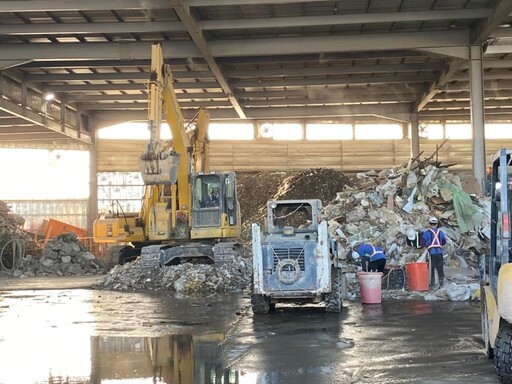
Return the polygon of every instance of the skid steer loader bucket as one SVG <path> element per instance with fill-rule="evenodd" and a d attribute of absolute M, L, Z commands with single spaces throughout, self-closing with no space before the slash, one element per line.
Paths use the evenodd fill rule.
<path fill-rule="evenodd" d="M 146 185 L 165 184 L 169 185 L 176 183 L 178 174 L 178 168 L 180 161 L 180 155 L 174 151 L 164 151 L 157 153 L 144 153 L 139 159 L 139 166 L 143 180 Z"/>

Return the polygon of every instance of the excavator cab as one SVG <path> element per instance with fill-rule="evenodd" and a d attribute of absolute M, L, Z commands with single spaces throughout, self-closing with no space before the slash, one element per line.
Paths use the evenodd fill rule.
<path fill-rule="evenodd" d="M 236 193 L 236 177 L 234 172 L 229 172 L 225 173 L 194 174 L 192 177 L 192 187 L 191 236 L 192 239 L 201 238 L 221 238 L 238 237 L 241 231 L 240 218 L 240 209 L 238 205 Z"/>
<path fill-rule="evenodd" d="M 512 345 L 512 264 L 510 256 L 511 242 L 511 230 L 510 215 L 512 199 L 512 150 L 502 149 L 493 156 L 492 162 L 491 183 L 490 189 L 491 195 L 491 208 L 490 255 L 482 257 L 480 265 L 482 308 L 482 337 L 485 344 L 485 351 L 487 356 L 494 359 L 494 363 L 497 374 L 502 383 L 512 383 L 512 361 L 511 357 Z"/>

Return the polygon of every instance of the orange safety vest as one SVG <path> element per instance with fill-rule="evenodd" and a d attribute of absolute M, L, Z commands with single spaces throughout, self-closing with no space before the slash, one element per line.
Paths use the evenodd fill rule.
<path fill-rule="evenodd" d="M 442 248 L 442 246 L 439 237 L 439 228 L 437 232 L 430 228 L 427 229 L 432 232 L 433 236 L 433 238 L 431 242 L 431 245 L 428 246 L 427 249 L 428 250 L 432 248 Z"/>

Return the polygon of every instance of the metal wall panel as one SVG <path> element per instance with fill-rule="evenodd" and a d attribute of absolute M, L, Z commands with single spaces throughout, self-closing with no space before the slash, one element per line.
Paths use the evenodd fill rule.
<path fill-rule="evenodd" d="M 211 168 L 215 171 L 267 171 L 298 170 L 321 167 L 328 167 L 349 172 L 388 168 L 400 165 L 408 161 L 410 157 L 410 142 L 406 139 L 401 140 L 364 140 L 330 141 L 283 141 L 265 140 L 243 141 L 211 141 Z M 144 151 L 146 140 L 108 140 L 100 139 L 98 143 L 98 172 L 118 172 L 138 171 L 138 157 Z M 472 142 L 468 140 L 448 140 L 439 151 L 437 158 L 444 164 L 453 164 L 452 170 L 470 171 L 472 167 Z M 486 159 L 490 162 L 491 155 L 504 146 L 512 149 L 512 140 L 486 140 Z M 428 140 L 422 139 L 420 143 L 421 159 L 428 157 L 436 150 L 443 140 Z"/>

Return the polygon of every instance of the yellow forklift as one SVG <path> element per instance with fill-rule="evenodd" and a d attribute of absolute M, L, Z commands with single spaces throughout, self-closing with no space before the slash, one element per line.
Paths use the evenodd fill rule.
<path fill-rule="evenodd" d="M 234 172 L 209 172 L 209 147 L 207 133 L 209 114 L 202 108 L 196 116 L 194 130 L 191 123 L 186 125 L 175 94 L 170 66 L 164 63 L 161 43 L 154 43 L 152 47 L 149 93 L 148 124 L 151 136 L 146 150 L 139 158 L 140 171 L 146 187 L 140 212 L 129 214 L 120 210 L 96 220 L 93 226 L 94 242 L 110 244 L 118 255 L 120 265 L 141 256 L 141 266 L 148 267 L 175 264 L 193 259 L 206 263 L 231 261 L 242 249 L 233 239 L 240 237 L 241 223 L 236 187 L 236 177 Z M 163 113 L 172 133 L 172 141 L 160 140 L 160 128 Z"/>
<path fill-rule="evenodd" d="M 485 346 L 485 351 L 488 358 L 494 360 L 495 369 L 501 383 L 512 384 L 512 280 L 511 237 L 510 214 L 512 198 L 512 150 L 502 149 L 492 157 L 491 178 L 491 208 L 490 255 L 481 258 L 480 265 L 482 312 L 482 336 Z"/>

